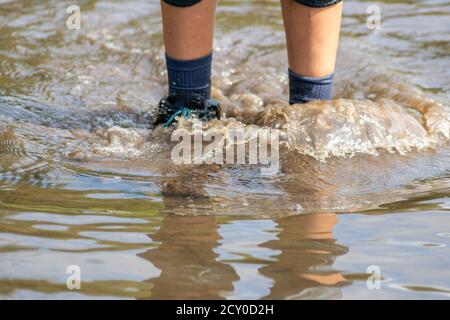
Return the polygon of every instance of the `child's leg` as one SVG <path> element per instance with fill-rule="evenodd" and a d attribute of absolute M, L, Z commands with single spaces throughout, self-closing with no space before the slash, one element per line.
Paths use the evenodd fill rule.
<path fill-rule="evenodd" d="M 332 83 L 338 45 L 342 12 L 342 5 L 341 0 L 281 0 L 286 34 L 289 64 L 290 96 L 290 103 L 302 103 L 318 99 L 331 99 Z"/>
<path fill-rule="evenodd" d="M 217 0 L 163 0 L 161 3 L 162 9 L 163 25 L 169 85 L 169 93 L 196 93 L 202 95 L 205 99 L 209 99 L 211 90 L 210 83 L 213 40 L 214 19 Z"/>

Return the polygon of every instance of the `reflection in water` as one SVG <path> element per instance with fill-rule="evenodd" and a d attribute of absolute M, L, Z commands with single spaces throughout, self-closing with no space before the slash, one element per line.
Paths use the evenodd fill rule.
<path fill-rule="evenodd" d="M 158 247 L 139 255 L 161 270 L 161 276 L 147 280 L 152 284 L 151 299 L 197 299 L 244 298 L 297 299 L 306 297 L 323 298 L 340 298 L 339 287 L 346 283 L 344 277 L 332 268 L 334 258 L 347 253 L 347 248 L 335 243 L 332 232 L 337 220 L 336 214 L 310 214 L 278 219 L 272 222 L 261 220 L 231 220 L 221 225 L 217 217 L 199 216 L 189 216 L 183 217 L 171 215 L 165 216 L 160 229 L 150 236 L 152 240 L 161 243 Z"/>
<path fill-rule="evenodd" d="M 153 285 L 152 298 L 163 299 L 216 299 L 222 297 L 223 292 L 232 290 L 232 282 L 239 279 L 233 269 L 229 266 L 217 261 L 217 255 L 213 250 L 218 244 L 220 237 L 217 232 L 216 217 L 188 217 L 166 216 L 160 229 L 151 237 L 153 241 L 161 242 L 160 246 L 141 255 L 140 256 L 150 261 L 153 265 L 161 270 L 161 274 L 159 278 L 149 280 Z"/>
<path fill-rule="evenodd" d="M 266 298 L 277 299 L 286 298 L 290 299 L 309 298 L 340 298 L 340 293 L 338 287 L 346 282 L 344 278 L 338 271 L 333 270 L 332 266 L 335 258 L 347 252 L 347 248 L 336 243 L 333 237 L 333 228 L 337 222 L 337 214 L 326 213 L 322 214 L 310 214 L 278 220 L 278 225 L 281 229 L 278 240 L 273 240 L 263 245 L 269 248 L 282 251 L 276 262 L 264 267 L 260 270 L 262 274 L 274 280 L 274 285 L 270 293 Z"/>

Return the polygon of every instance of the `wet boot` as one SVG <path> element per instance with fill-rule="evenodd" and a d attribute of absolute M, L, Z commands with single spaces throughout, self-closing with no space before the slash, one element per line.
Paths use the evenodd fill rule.
<path fill-rule="evenodd" d="M 220 105 L 218 101 L 211 99 L 205 100 L 200 94 L 182 94 L 178 93 L 176 94 L 171 94 L 160 101 L 157 119 L 155 123 L 156 126 L 162 124 L 166 127 L 168 127 L 177 122 L 177 117 L 181 117 L 197 119 L 204 121 L 208 121 L 214 119 L 220 119 Z"/>

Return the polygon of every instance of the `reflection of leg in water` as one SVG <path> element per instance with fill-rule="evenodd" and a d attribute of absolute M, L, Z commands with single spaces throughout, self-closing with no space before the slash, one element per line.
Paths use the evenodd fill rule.
<path fill-rule="evenodd" d="M 204 187 L 210 179 L 209 174 L 217 171 L 219 167 L 211 165 L 199 165 L 197 166 L 175 166 L 176 173 L 173 178 L 169 176 L 163 179 L 161 186 L 161 193 L 164 197 L 165 211 L 172 213 L 183 215 L 207 215 L 214 214 L 217 204 L 215 198 L 210 198 Z"/>
<path fill-rule="evenodd" d="M 261 246 L 282 252 L 277 258 L 276 262 L 259 270 L 263 275 L 275 280 L 270 295 L 266 296 L 271 299 L 312 297 L 317 298 L 336 298 L 340 295 L 338 287 L 346 281 L 341 274 L 332 270 L 332 265 L 335 258 L 347 252 L 347 248 L 337 244 L 333 238 L 332 230 L 337 221 L 336 214 L 327 213 L 325 214 L 310 214 L 279 219 L 278 224 L 282 230 L 278 236 L 279 239 L 268 242 Z"/>
<path fill-rule="evenodd" d="M 217 232 L 217 226 L 215 217 L 181 217 L 169 215 L 164 218 L 163 224 L 157 234 L 151 235 L 152 241 L 161 242 L 160 246 L 141 255 L 145 259 L 161 270 L 160 277 L 149 280 L 153 285 L 151 298 L 158 299 L 219 299 L 223 297 L 223 293 L 233 289 L 232 283 L 237 280 L 237 275 L 230 266 L 216 261 L 217 256 L 213 251 L 218 245 L 220 238 Z"/>
<path fill-rule="evenodd" d="M 167 198 L 172 197 L 180 197 L 184 198 L 188 197 L 197 198 L 207 198 L 207 194 L 203 188 L 202 182 L 197 180 L 201 177 L 197 177 L 191 172 L 180 172 L 177 176 L 173 178 L 165 178 L 161 187 L 161 194 Z"/>

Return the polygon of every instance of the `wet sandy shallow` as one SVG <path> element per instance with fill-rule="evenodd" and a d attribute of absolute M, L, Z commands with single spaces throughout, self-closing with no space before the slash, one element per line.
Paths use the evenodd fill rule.
<path fill-rule="evenodd" d="M 169 163 L 171 130 L 151 127 L 156 102 L 165 92 L 165 77 L 158 3 L 86 1 L 83 5 L 83 30 L 73 32 L 64 28 L 66 3 L 59 1 L 40 1 L 25 8 L 14 2 L 2 1 L 0 9 L 0 298 L 246 298 L 250 299 L 367 298 L 449 298 L 450 288 L 448 269 L 450 221 L 449 187 L 450 131 L 448 17 L 450 9 L 446 1 L 379 2 L 384 17 L 382 29 L 373 33 L 365 27 L 364 15 L 368 2 L 347 1 L 335 92 L 336 100 L 286 108 L 286 63 L 278 1 L 250 1 L 243 4 L 223 0 L 219 9 L 213 85 L 215 96 L 221 100 L 228 118 L 208 125 L 210 129 L 226 133 L 232 128 L 271 128 L 281 133 L 280 172 L 274 176 L 261 176 L 259 166 L 176 166 Z M 75 292 L 65 289 L 68 265 L 80 265 L 82 272 L 82 290 Z M 369 266 L 381 268 L 381 290 L 369 290 L 366 284 Z M 190 131 L 192 124 L 184 121 L 178 128 Z"/>

